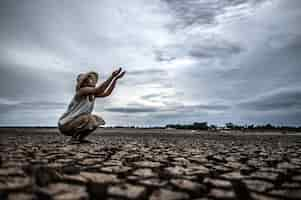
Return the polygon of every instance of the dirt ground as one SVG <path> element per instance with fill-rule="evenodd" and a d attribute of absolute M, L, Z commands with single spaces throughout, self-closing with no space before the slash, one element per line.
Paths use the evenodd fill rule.
<path fill-rule="evenodd" d="M 263 133 L 248 133 L 234 132 L 220 133 L 185 130 L 100 128 L 87 138 L 93 143 L 73 144 L 68 143 L 69 138 L 59 134 L 57 128 L 0 128 L 0 199 L 58 199 L 62 200 L 73 199 L 151 199 L 173 200 L 180 199 L 256 199 L 260 200 L 277 199 L 301 199 L 301 134 Z"/>

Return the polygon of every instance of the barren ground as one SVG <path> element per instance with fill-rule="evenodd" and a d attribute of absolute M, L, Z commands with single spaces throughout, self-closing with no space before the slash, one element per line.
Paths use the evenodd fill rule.
<path fill-rule="evenodd" d="M 59 134 L 57 129 L 37 128 L 20 128 L 12 129 L 0 128 L 0 199 L 94 199 L 160 199 L 164 200 L 175 199 L 259 199 L 301 199 L 301 134 L 261 133 L 223 133 L 195 132 L 180 130 L 119 129 L 99 129 L 89 137 L 93 144 L 67 144 L 68 138 Z"/>

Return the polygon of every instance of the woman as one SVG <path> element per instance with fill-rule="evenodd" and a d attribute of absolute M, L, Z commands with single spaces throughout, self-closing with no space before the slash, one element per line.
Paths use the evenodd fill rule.
<path fill-rule="evenodd" d="M 72 136 L 71 139 L 73 141 L 84 141 L 84 138 L 94 131 L 98 127 L 105 124 L 105 121 L 99 116 L 91 114 L 94 108 L 95 98 L 100 97 L 106 97 L 110 95 L 115 87 L 117 80 L 123 77 L 126 71 L 120 72 L 123 70 L 120 68 L 114 71 L 110 77 L 100 85 L 96 86 L 98 79 L 98 74 L 92 71 L 87 73 L 82 73 L 77 76 L 77 80 L 76 91 L 65 113 L 63 113 L 58 122 L 58 127 L 61 133 L 68 136 Z"/>

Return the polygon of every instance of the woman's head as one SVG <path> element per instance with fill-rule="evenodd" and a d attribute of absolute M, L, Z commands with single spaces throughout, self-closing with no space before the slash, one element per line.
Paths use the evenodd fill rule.
<path fill-rule="evenodd" d="M 82 87 L 95 87 L 98 80 L 98 74 L 96 73 L 97 72 L 91 71 L 87 73 L 80 73 L 77 77 L 77 86 L 76 88 L 78 89 Z"/>

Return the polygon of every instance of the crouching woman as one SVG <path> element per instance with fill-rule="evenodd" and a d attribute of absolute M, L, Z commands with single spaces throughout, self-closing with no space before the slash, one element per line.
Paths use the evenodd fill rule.
<path fill-rule="evenodd" d="M 85 138 L 100 126 L 105 124 L 105 121 L 99 116 L 92 114 L 96 98 L 103 98 L 109 96 L 112 92 L 115 87 L 117 80 L 123 77 L 125 73 L 120 67 L 119 69 L 114 71 L 108 79 L 98 86 L 96 86 L 98 79 L 98 73 L 92 71 L 87 73 L 82 73 L 77 76 L 77 80 L 76 89 L 75 93 L 65 112 L 61 116 L 58 121 L 58 128 L 61 133 L 68 136 L 71 136 L 71 141 L 76 141 L 83 142 Z"/>

